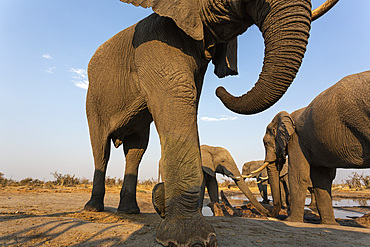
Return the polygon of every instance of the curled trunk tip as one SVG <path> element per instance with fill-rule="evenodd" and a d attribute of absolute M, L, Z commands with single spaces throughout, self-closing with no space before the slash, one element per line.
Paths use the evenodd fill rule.
<path fill-rule="evenodd" d="M 264 19 L 259 25 L 260 30 L 262 31 L 265 43 L 265 55 L 262 70 L 258 80 L 250 91 L 238 97 L 231 95 L 222 87 L 217 88 L 216 94 L 227 108 L 232 111 L 241 114 L 255 114 L 264 111 L 276 103 L 284 94 L 294 79 L 302 61 L 308 41 L 311 19 L 311 2 L 307 0 L 295 5 L 290 1 L 272 1 L 270 4 L 270 10 Z"/>

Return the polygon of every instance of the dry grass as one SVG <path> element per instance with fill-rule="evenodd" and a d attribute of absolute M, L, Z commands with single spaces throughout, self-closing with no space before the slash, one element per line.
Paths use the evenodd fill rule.
<path fill-rule="evenodd" d="M 19 181 L 12 179 L 5 178 L 4 174 L 0 172 L 0 187 L 6 187 L 10 186 L 15 187 L 19 186 L 36 187 L 44 188 L 67 187 L 78 187 L 83 186 L 88 187 L 92 186 L 92 182 L 88 179 L 84 178 L 78 178 L 74 175 L 66 174 L 62 174 L 57 172 L 52 173 L 53 177 L 54 175 L 54 180 L 50 181 L 42 181 L 37 179 L 27 178 L 23 179 Z M 157 182 L 157 180 L 152 178 L 147 180 L 138 180 L 138 189 L 152 189 Z M 120 187 L 123 185 L 123 179 L 121 178 L 117 179 L 116 177 L 112 178 L 108 176 L 105 181 L 106 186 L 111 188 Z"/>
<path fill-rule="evenodd" d="M 14 180 L 5 178 L 4 174 L 0 172 L 0 187 L 4 187 L 11 186 L 15 187 L 18 186 L 22 186 L 40 188 L 72 187 L 78 187 L 82 186 L 86 188 L 92 186 L 92 182 L 88 179 L 84 178 L 78 178 L 74 175 L 66 174 L 62 174 L 55 171 L 52 175 L 54 176 L 54 180 L 50 181 L 42 181 L 37 179 L 27 178 L 23 179 L 19 181 Z M 346 179 L 340 184 L 333 184 L 333 188 L 337 189 L 340 188 L 347 188 L 351 190 L 361 190 L 370 189 L 370 176 L 354 172 Z M 155 179 L 151 178 L 146 180 L 139 180 L 137 186 L 139 190 L 150 190 L 159 182 Z M 107 187 L 114 188 L 122 186 L 123 182 L 123 178 L 112 178 L 108 176 L 105 182 Z M 225 189 L 236 188 L 235 183 L 230 179 L 226 178 L 219 181 L 219 189 Z M 257 187 L 256 180 L 252 179 L 246 179 L 247 186 L 251 188 Z"/>

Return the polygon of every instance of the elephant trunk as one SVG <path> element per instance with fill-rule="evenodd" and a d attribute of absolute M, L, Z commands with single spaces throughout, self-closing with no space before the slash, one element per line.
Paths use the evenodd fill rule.
<path fill-rule="evenodd" d="M 271 215 L 270 214 L 269 210 L 268 210 L 259 203 L 253 194 L 248 187 L 243 179 L 234 179 L 235 182 L 239 188 L 246 196 L 250 201 L 256 208 L 259 212 L 267 215 Z"/>
<path fill-rule="evenodd" d="M 216 93 L 225 106 L 232 111 L 242 114 L 254 114 L 262 111 L 270 107 L 280 99 L 292 82 L 295 77 L 302 62 L 309 36 L 309 32 L 311 24 L 311 6 L 310 1 L 305 0 L 298 3 L 294 0 L 287 0 L 285 1 L 271 1 L 266 9 L 269 9 L 263 21 L 263 17 L 256 21 L 263 35 L 265 43 L 265 54 L 262 71 L 254 87 L 247 93 L 239 97 L 235 97 L 230 94 L 222 87 L 217 88 Z"/>
<path fill-rule="evenodd" d="M 280 188 L 279 173 L 275 164 L 276 163 L 269 163 L 268 167 L 267 165 L 268 178 L 270 186 L 271 192 L 273 199 L 273 209 L 271 213 L 272 218 L 273 217 L 277 217 L 281 209 L 281 203 Z"/>

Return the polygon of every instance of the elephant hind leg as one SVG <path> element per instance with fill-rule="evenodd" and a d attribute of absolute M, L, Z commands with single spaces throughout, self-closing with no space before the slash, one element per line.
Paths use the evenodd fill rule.
<path fill-rule="evenodd" d="M 90 123 L 90 136 L 93 153 L 94 159 L 95 171 L 94 169 L 93 185 L 92 194 L 90 200 L 86 204 L 84 208 L 87 211 L 94 211 L 99 212 L 104 210 L 105 181 L 105 178 L 107 166 L 110 155 L 110 139 L 106 133 L 101 126 L 96 126 Z"/>
<path fill-rule="evenodd" d="M 334 168 L 330 168 L 318 166 L 311 166 L 311 178 L 317 206 L 317 211 L 318 209 L 321 219 L 321 224 L 339 225 L 335 220 L 332 204 L 331 192 L 332 182 L 335 177 L 336 169 Z"/>
<path fill-rule="evenodd" d="M 141 132 L 132 134 L 124 138 L 123 142 L 126 164 L 125 173 L 124 177 L 123 184 L 120 194 L 120 202 L 118 207 L 118 211 L 124 213 L 133 214 L 137 214 L 141 212 L 137 204 L 136 196 L 136 192 L 138 173 L 138 168 L 142 158 L 147 148 L 149 140 L 149 129 L 150 131 L 149 125 Z"/>

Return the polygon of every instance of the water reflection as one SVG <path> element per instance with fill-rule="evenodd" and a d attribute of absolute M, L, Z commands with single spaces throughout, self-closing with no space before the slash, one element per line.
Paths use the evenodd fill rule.
<path fill-rule="evenodd" d="M 333 206 L 339 206 L 337 207 L 348 206 L 369 206 L 370 204 L 370 200 L 362 199 L 337 199 L 333 200 Z"/>
<path fill-rule="evenodd" d="M 206 206 L 203 206 L 202 211 L 203 216 L 213 216 L 213 213 L 210 207 Z"/>
<path fill-rule="evenodd" d="M 336 198 L 332 200 L 334 211 L 335 218 L 342 218 L 340 219 L 351 218 L 361 217 L 365 214 L 363 213 L 358 211 L 357 212 L 355 207 L 363 207 L 370 206 L 370 200 L 368 199 L 362 199 Z M 212 216 L 213 214 L 211 210 L 208 206 L 204 206 L 202 210 L 202 214 L 205 216 Z M 230 196 L 229 199 L 234 200 L 243 200 L 243 204 L 246 204 L 250 202 L 246 200 L 245 196 Z M 311 200 L 310 198 L 306 198 L 305 204 L 306 204 L 306 209 L 310 209 L 307 206 L 310 204 Z M 258 201 L 262 201 L 262 198 L 260 196 L 256 196 Z M 267 198 L 271 201 L 273 201 L 271 197 Z M 345 208 L 342 207 L 347 207 Z"/>

